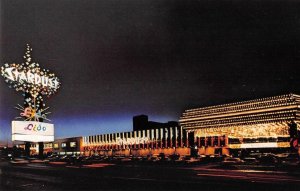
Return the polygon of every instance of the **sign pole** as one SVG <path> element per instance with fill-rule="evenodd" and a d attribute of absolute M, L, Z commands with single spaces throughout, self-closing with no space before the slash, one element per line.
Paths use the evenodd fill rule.
<path fill-rule="evenodd" d="M 25 155 L 26 157 L 30 157 L 30 151 L 31 143 L 27 141 L 25 143 Z"/>
<path fill-rule="evenodd" d="M 30 156 L 30 152 L 31 142 L 27 141 L 25 141 L 25 156 L 29 158 Z M 24 108 L 27 108 L 29 106 L 26 100 L 27 99 L 31 97 L 29 93 L 25 93 L 24 100 Z"/>

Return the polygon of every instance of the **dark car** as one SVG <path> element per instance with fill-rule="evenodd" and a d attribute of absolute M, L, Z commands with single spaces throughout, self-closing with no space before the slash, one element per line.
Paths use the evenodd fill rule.
<path fill-rule="evenodd" d="M 244 164 L 250 165 L 254 165 L 259 163 L 259 162 L 256 158 L 252 157 L 245 157 L 244 159 L 243 157 Z"/>
<path fill-rule="evenodd" d="M 185 160 L 185 163 L 188 164 L 200 164 L 202 162 L 203 158 L 197 157 L 190 157 L 189 159 Z"/>
<path fill-rule="evenodd" d="M 266 165 L 274 165 L 276 166 L 282 163 L 282 162 L 279 158 L 274 155 L 270 154 L 265 154 L 267 155 L 262 155 L 259 159 L 258 157 L 259 164 Z"/>
<path fill-rule="evenodd" d="M 81 165 L 83 160 L 84 160 L 85 157 L 84 156 L 80 156 L 72 155 L 74 156 L 69 156 L 68 159 L 67 163 L 71 165 Z"/>
<path fill-rule="evenodd" d="M 179 159 L 180 157 L 180 155 L 178 154 L 172 154 L 174 155 L 169 155 L 169 159 L 172 161 L 175 161 Z"/>
<path fill-rule="evenodd" d="M 282 158 L 282 163 L 283 165 L 292 166 L 296 166 L 300 165 L 299 154 L 297 153 L 290 153 L 286 158 Z"/>
<path fill-rule="evenodd" d="M 65 156 L 61 156 L 58 160 L 58 162 L 67 162 L 68 163 L 70 159 L 71 156 L 67 155 L 63 155 Z"/>
<path fill-rule="evenodd" d="M 46 160 L 45 158 L 45 162 L 55 162 L 59 161 L 59 158 L 61 158 L 57 155 L 53 155 L 49 156 Z"/>
<path fill-rule="evenodd" d="M 80 159 L 80 163 L 83 164 L 88 165 L 89 164 L 93 164 L 94 162 L 94 158 L 92 156 L 88 156 L 86 157 L 78 158 Z"/>
<path fill-rule="evenodd" d="M 222 161 L 223 166 L 224 165 L 239 165 L 244 163 L 244 161 L 239 158 L 235 157 L 228 157 L 226 158 Z"/>

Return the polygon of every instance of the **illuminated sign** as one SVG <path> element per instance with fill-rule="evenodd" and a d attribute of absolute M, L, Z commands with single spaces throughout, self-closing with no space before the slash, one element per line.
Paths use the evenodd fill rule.
<path fill-rule="evenodd" d="M 150 140 L 146 137 L 141 137 L 131 138 L 123 139 L 119 137 L 116 140 L 117 144 L 121 144 L 119 145 L 124 144 L 124 145 L 133 144 L 143 144 L 149 141 Z"/>
<path fill-rule="evenodd" d="M 31 56 L 32 49 L 27 43 L 27 48 L 24 56 L 25 62 L 20 64 L 13 63 L 11 64 L 6 64 L 1 67 L 1 75 L 5 78 L 5 82 L 8 83 L 10 88 L 13 88 L 17 91 L 22 91 L 24 98 L 24 107 L 19 104 L 15 108 L 22 111 L 21 116 L 15 119 L 23 119 L 26 121 L 31 121 L 50 120 L 45 117 L 51 112 L 44 112 L 49 108 L 43 109 L 45 106 L 42 96 L 48 96 L 55 94 L 60 87 L 60 83 L 58 78 L 52 73 L 47 69 L 41 68 L 39 64 L 35 62 L 33 62 Z"/>
<path fill-rule="evenodd" d="M 8 82 L 14 83 L 17 85 L 16 86 L 24 83 L 31 84 L 33 85 L 31 86 L 36 86 L 55 90 L 58 88 L 59 84 L 57 77 L 52 77 L 54 78 L 49 77 L 45 71 L 45 73 L 41 72 L 45 75 L 40 75 L 36 73 L 32 73 L 40 70 L 32 70 L 28 69 L 28 71 L 23 71 L 27 69 L 25 68 L 20 69 L 19 65 L 13 65 L 13 67 L 3 68 L 3 76 L 8 79 Z M 6 67 L 9 65 L 5 65 Z"/>
<path fill-rule="evenodd" d="M 288 147 L 290 146 L 288 142 L 270 142 L 268 143 L 251 143 L 235 144 L 229 144 L 228 147 L 232 149 L 241 149 L 245 148 L 243 149 L 250 148 L 273 148 L 284 147 Z"/>
<path fill-rule="evenodd" d="M 241 148 L 241 144 L 230 144 L 229 143 L 228 148 L 235 149 L 240 149 Z"/>
<path fill-rule="evenodd" d="M 50 121 L 50 120 L 46 118 L 46 115 L 52 112 L 45 112 L 45 111 L 50 108 L 48 107 L 45 109 L 41 109 L 37 110 L 30 107 L 26 107 L 24 110 L 24 107 L 23 107 L 18 104 L 18 107 L 14 107 L 17 109 L 23 112 L 20 113 L 20 116 L 22 117 L 17 117 L 15 118 L 20 118 L 24 117 L 26 120 L 30 120 L 39 121 L 39 119 L 42 119 Z"/>
<path fill-rule="evenodd" d="M 269 143 L 249 143 L 241 144 L 241 148 L 277 148 L 278 146 L 276 142 L 271 143 L 273 142 Z"/>
<path fill-rule="evenodd" d="M 286 147 L 286 148 L 290 147 L 290 143 L 288 142 L 279 142 L 277 143 L 278 147 Z"/>
<path fill-rule="evenodd" d="M 52 124 L 40 122 L 32 121 L 12 121 L 12 140 L 15 141 L 27 141 L 34 142 L 49 141 L 54 141 L 54 125 Z"/>
<path fill-rule="evenodd" d="M 5 80 L 9 85 L 10 88 L 14 88 L 17 91 L 24 91 L 22 92 L 30 93 L 33 97 L 37 98 L 38 94 L 40 93 L 43 95 L 49 96 L 57 92 L 60 85 L 59 79 L 55 75 L 55 74 L 50 72 L 49 70 L 40 68 L 39 64 L 32 61 L 31 54 L 30 56 L 32 50 L 28 44 L 27 49 L 24 56 L 25 60 L 25 63 L 18 64 L 12 63 L 14 64 L 6 64 L 1 67 L 1 74 L 5 79 Z"/>

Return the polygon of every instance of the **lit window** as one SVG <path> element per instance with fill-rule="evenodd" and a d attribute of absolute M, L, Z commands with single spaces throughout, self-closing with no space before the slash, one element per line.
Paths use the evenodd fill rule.
<path fill-rule="evenodd" d="M 74 148 L 75 146 L 76 148 L 76 142 L 70 142 L 70 147 Z"/>
<path fill-rule="evenodd" d="M 67 147 L 66 146 L 66 143 L 62 143 L 61 146 L 63 148 Z"/>
<path fill-rule="evenodd" d="M 53 145 L 54 148 L 59 148 L 59 147 L 58 143 L 54 143 L 54 147 Z"/>

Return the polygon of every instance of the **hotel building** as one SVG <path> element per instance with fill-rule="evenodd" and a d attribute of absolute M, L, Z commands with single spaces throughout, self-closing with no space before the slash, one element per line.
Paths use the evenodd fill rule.
<path fill-rule="evenodd" d="M 230 154 L 243 149 L 254 150 L 268 150 L 272 151 L 285 150 L 290 150 L 290 146 L 298 149 L 297 135 L 299 130 L 300 115 L 299 111 L 300 105 L 300 96 L 293 94 L 284 95 L 233 103 L 186 110 L 182 115 L 179 121 L 182 128 L 187 131 L 188 139 L 193 139 L 194 144 L 199 150 L 199 154 Z"/>
<path fill-rule="evenodd" d="M 300 95 L 291 94 L 278 96 L 213 106 L 185 110 L 180 118 L 179 123 L 175 122 L 160 123 L 158 122 L 148 121 L 148 116 L 142 115 L 133 117 L 133 131 L 95 135 L 54 140 L 51 151 L 59 154 L 82 154 L 89 155 L 96 154 L 113 156 L 114 155 L 131 155 L 140 156 L 155 155 L 161 153 L 168 155 L 173 154 L 187 155 L 196 154 L 206 155 L 225 154 L 236 154 L 240 151 L 279 152 L 297 151 L 299 147 L 298 143 L 300 134 L 299 130 L 300 116 Z M 50 146 L 46 151 L 51 150 Z"/>

